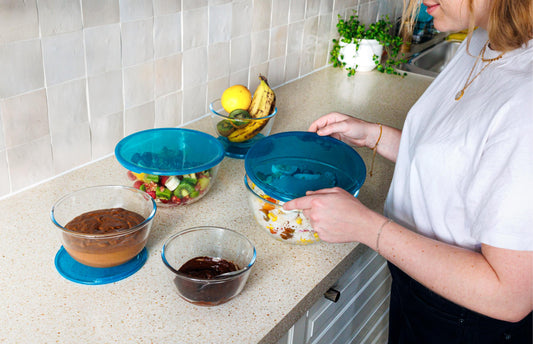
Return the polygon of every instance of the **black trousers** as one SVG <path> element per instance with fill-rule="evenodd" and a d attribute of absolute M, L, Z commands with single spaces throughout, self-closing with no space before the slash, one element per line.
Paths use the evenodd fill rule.
<path fill-rule="evenodd" d="M 533 344 L 532 313 L 519 322 L 514 323 L 497 320 L 469 310 L 443 298 L 421 285 L 395 266 L 389 263 L 392 279 L 389 330 L 389 344 L 484 344 L 508 343 L 519 344 Z"/>

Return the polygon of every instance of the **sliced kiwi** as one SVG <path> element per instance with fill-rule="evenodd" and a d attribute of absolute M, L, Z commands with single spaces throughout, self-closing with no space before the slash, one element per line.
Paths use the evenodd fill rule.
<path fill-rule="evenodd" d="M 247 110 L 239 109 L 237 109 L 232 111 L 229 115 L 230 119 L 236 119 L 232 121 L 232 125 L 236 127 L 237 128 L 241 128 L 245 126 L 250 122 L 247 120 L 253 118 Z"/>
<path fill-rule="evenodd" d="M 232 121 L 230 120 L 223 120 L 217 123 L 217 130 L 221 136 L 227 137 L 228 136 L 236 129 L 232 123 Z"/>

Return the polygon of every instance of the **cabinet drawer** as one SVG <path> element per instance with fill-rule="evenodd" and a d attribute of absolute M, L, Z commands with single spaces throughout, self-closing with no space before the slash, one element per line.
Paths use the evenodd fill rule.
<path fill-rule="evenodd" d="M 368 296 L 364 291 L 368 289 L 374 289 L 383 281 L 388 277 L 389 273 L 384 259 L 368 248 L 367 250 L 332 287 L 340 292 L 340 297 L 336 303 L 324 298 L 319 300 L 312 306 L 308 312 L 307 338 L 311 340 L 337 320 L 335 319 L 353 302 L 355 307 L 361 306 Z"/>

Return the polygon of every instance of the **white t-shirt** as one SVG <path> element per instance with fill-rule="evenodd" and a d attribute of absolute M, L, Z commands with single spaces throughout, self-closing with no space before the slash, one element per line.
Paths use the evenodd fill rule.
<path fill-rule="evenodd" d="M 529 41 L 528 45 L 507 53 L 500 59 L 491 63 L 468 87 L 459 101 L 454 100 L 456 93 L 463 88 L 477 56 L 488 38 L 486 31 L 479 29 L 474 32 L 467 54 L 465 40 L 450 63 L 433 82 L 409 112 L 404 125 L 392 183 L 385 204 L 385 214 L 400 224 L 424 235 L 444 242 L 479 251 L 481 243 L 497 247 L 518 250 L 533 250 L 533 40 Z M 485 58 L 496 57 L 500 53 L 487 48 Z M 471 76 L 476 75 L 486 63 L 479 61 Z"/>

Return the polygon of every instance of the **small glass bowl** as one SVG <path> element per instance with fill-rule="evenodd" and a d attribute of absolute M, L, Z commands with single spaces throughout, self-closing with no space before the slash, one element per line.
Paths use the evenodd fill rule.
<path fill-rule="evenodd" d="M 53 206 L 51 210 L 51 220 L 60 230 L 63 247 L 73 259 L 84 265 L 99 268 L 106 268 L 120 265 L 126 263 L 140 253 L 146 244 L 157 208 L 154 200 L 146 193 L 132 187 L 108 185 L 85 188 L 68 194 L 59 199 Z M 114 208 L 121 208 L 138 213 L 146 220 L 131 228 L 102 234 L 91 234 L 70 230 L 64 227 L 74 218 L 85 213 L 97 210 Z"/>
<path fill-rule="evenodd" d="M 256 259 L 256 250 L 253 244 L 244 236 L 235 231 L 226 228 L 207 226 L 200 226 L 181 231 L 170 236 L 163 245 L 161 256 L 164 264 L 167 268 L 172 283 L 181 297 L 192 304 L 203 306 L 214 306 L 222 304 L 230 300 L 239 294 L 245 285 Z M 239 270 L 230 276 L 210 279 L 202 278 L 194 278 L 178 271 L 187 261 L 198 257 L 206 257 L 218 259 L 223 259 L 236 264 Z"/>
<path fill-rule="evenodd" d="M 318 235 L 313 229 L 309 221 L 301 211 L 295 210 L 288 211 L 283 209 L 284 202 L 275 199 L 267 195 L 245 176 L 243 181 L 248 192 L 248 201 L 250 209 L 257 223 L 271 236 L 277 240 L 287 243 L 299 245 L 306 245 L 316 243 L 320 241 Z"/>
<path fill-rule="evenodd" d="M 223 145 L 226 155 L 233 158 L 244 159 L 250 147 L 260 140 L 266 137 L 270 134 L 277 112 L 277 107 L 269 116 L 258 118 L 254 118 L 243 120 L 239 120 L 229 117 L 229 114 L 223 110 L 219 99 L 218 99 L 210 103 L 209 108 L 211 112 L 211 119 L 217 138 Z M 232 126 L 233 134 L 238 131 L 242 131 L 248 128 L 255 128 L 257 129 L 252 129 L 250 134 L 246 136 L 246 140 L 238 142 L 233 141 L 231 134 L 228 137 L 228 132 L 221 132 L 219 126 L 222 122 Z"/>

